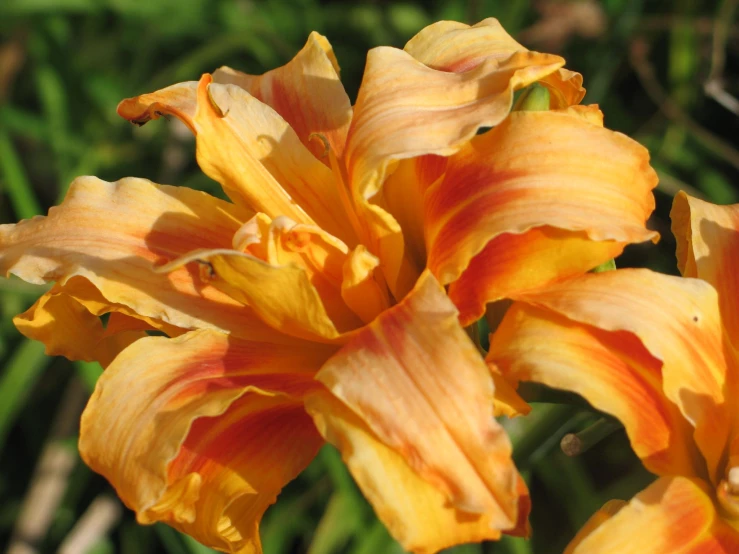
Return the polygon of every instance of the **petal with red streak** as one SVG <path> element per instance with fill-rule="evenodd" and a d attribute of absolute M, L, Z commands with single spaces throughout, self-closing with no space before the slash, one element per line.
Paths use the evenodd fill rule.
<path fill-rule="evenodd" d="M 102 375 L 81 420 L 80 450 L 85 462 L 112 482 L 122 500 L 135 511 L 141 523 L 163 521 L 222 551 L 259 552 L 258 524 L 264 510 L 273 502 L 281 488 L 307 465 L 323 442 L 303 409 L 302 397 L 317 386 L 312 376 L 334 349 L 296 340 L 283 344 L 240 340 L 215 331 L 193 331 L 174 339 L 151 337 L 142 339 L 123 351 Z"/>
<path fill-rule="evenodd" d="M 730 554 L 739 551 L 739 532 L 722 520 L 713 503 L 706 483 L 681 477 L 665 478 L 660 479 L 641 492 L 617 513 L 595 528 L 585 537 L 579 537 L 576 546 L 567 550 L 568 554 L 620 554 L 637 550 L 641 554 Z"/>
<path fill-rule="evenodd" d="M 382 206 L 373 205 L 373 199 L 381 190 L 392 161 L 432 154 L 450 156 L 472 138 L 480 127 L 496 125 L 505 118 L 511 107 L 514 91 L 540 79 L 561 67 L 564 61 L 556 56 L 526 52 L 517 53 L 502 61 L 489 59 L 470 71 L 462 73 L 446 73 L 431 69 L 404 51 L 382 47 L 369 51 L 363 80 L 358 96 L 345 153 L 347 176 L 356 210 L 364 225 L 362 241 L 372 253 L 379 257 L 391 291 L 398 297 L 398 280 L 404 255 L 400 225 Z"/>
<path fill-rule="evenodd" d="M 321 368 L 316 378 L 331 392 L 307 397 L 307 406 L 323 436 L 340 449 L 351 471 L 382 520 L 406 549 L 428 553 L 459 542 L 497 537 L 500 531 L 519 526 L 519 508 L 526 510 L 527 501 L 518 502 L 522 494 L 507 435 L 493 417 L 493 381 L 479 353 L 458 322 L 456 311 L 433 276 L 425 272 L 414 289 L 401 303 L 384 312 L 361 331 Z"/>
<path fill-rule="evenodd" d="M 724 387 L 727 369 L 716 291 L 708 284 L 699 280 L 672 277 L 645 270 L 619 270 L 584 276 L 522 296 L 523 304 L 515 304 L 494 336 L 490 356 L 503 373 L 514 378 L 518 371 L 536 371 L 539 379 L 553 379 L 552 385 L 579 392 L 597 407 L 614 414 L 627 426 L 644 424 L 647 408 L 654 413 L 645 435 L 671 437 L 668 443 L 678 445 L 683 441 L 680 425 L 666 408 L 659 410 L 661 396 L 676 405 L 688 424 L 695 429 L 693 437 L 707 464 L 710 479 L 717 481 L 729 434 L 729 420 Z M 641 451 L 641 432 L 633 431 L 629 435 L 639 456 L 651 456 L 652 447 Z M 547 339 L 531 349 L 538 325 L 545 325 Z M 705 476 L 705 471 L 689 471 L 681 464 L 679 474 Z M 664 474 L 667 470 L 661 465 L 652 471 Z M 538 316 L 532 320 L 525 314 L 532 311 Z M 569 348 L 561 348 L 559 336 L 565 343 Z M 521 354 L 513 356 L 512 344 Z M 508 360 L 505 364 L 498 361 L 502 356 Z M 525 340 L 529 329 L 534 334 Z M 556 365 L 551 358 L 560 356 Z"/>
<path fill-rule="evenodd" d="M 489 132 L 474 139 L 449 161 L 444 177 L 427 190 L 425 201 L 426 242 L 429 251 L 428 266 L 444 285 L 461 279 L 453 294 L 463 304 L 462 318 L 465 322 L 481 317 L 486 303 L 558 280 L 585 272 L 620 253 L 626 244 L 653 239 L 658 235 L 644 227 L 654 207 L 653 189 L 658 181 L 645 148 L 625 136 L 603 128 L 598 123 L 599 109 L 578 107 L 564 111 L 516 112 Z"/>
<path fill-rule="evenodd" d="M 302 50 L 288 64 L 261 75 L 250 75 L 225 67 L 218 69 L 213 76 L 215 83 L 229 83 L 237 85 L 259 100 L 270 106 L 287 121 L 305 146 L 311 150 L 316 157 L 325 161 L 324 144 L 313 135 L 320 135 L 326 139 L 330 148 L 338 158 L 342 155 L 352 114 L 351 104 L 339 78 L 339 67 L 332 48 L 327 39 L 318 33 L 312 32 Z"/>
<path fill-rule="evenodd" d="M 48 216 L 35 218 L 12 225 L 0 225 L 0 274 L 14 274 L 31 283 L 54 281 L 64 284 L 74 276 L 84 277 L 97 288 L 103 300 L 111 304 L 124 306 L 143 317 L 150 317 L 181 328 L 208 327 L 251 336 L 271 333 L 249 308 L 202 281 L 192 267 L 183 267 L 167 275 L 156 273 L 153 269 L 194 249 L 227 247 L 245 215 L 239 208 L 195 190 L 158 185 L 143 179 L 127 178 L 112 184 L 92 177 L 80 177 L 73 182 L 63 204 L 51 209 Z"/>

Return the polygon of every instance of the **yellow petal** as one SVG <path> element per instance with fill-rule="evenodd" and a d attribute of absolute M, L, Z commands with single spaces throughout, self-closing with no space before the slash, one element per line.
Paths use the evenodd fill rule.
<path fill-rule="evenodd" d="M 728 336 L 732 338 L 735 345 L 739 348 L 739 204 L 730 206 L 718 206 L 689 196 L 681 191 L 675 198 L 671 214 L 673 232 L 677 240 L 677 251 L 678 265 L 682 274 L 687 277 L 695 277 L 708 281 L 718 291 L 722 317 Z"/>
<path fill-rule="evenodd" d="M 404 50 L 423 63 L 438 70 L 456 73 L 466 71 L 475 67 L 490 58 L 504 60 L 517 52 L 529 51 L 512 38 L 495 18 L 488 18 L 472 26 L 452 21 L 440 21 L 425 28 L 407 43 Z M 562 108 L 579 103 L 585 95 L 580 74 L 564 69 L 559 70 L 543 78 L 543 83 L 551 90 L 552 108 Z"/>
<path fill-rule="evenodd" d="M 575 548 L 589 535 L 596 529 L 610 519 L 628 503 L 622 500 L 610 500 L 605 504 L 591 516 L 568 545 L 564 554 L 572 554 Z"/>
<path fill-rule="evenodd" d="M 671 444 L 662 461 L 644 460 L 653 472 L 704 476 L 703 472 L 690 471 L 684 457 L 670 454 L 684 440 L 680 426 L 666 406 L 660 409 L 661 394 L 680 409 L 681 414 L 695 430 L 694 439 L 707 464 L 710 479 L 716 482 L 728 439 L 729 423 L 724 387 L 727 370 L 716 291 L 704 281 L 667 276 L 645 270 L 620 270 L 584 276 L 525 296 L 523 306 L 514 304 L 493 338 L 490 356 L 505 375 L 536 370 L 540 377 L 552 372 L 553 385 L 579 392 L 595 406 L 616 415 L 626 426 L 635 449 L 640 456 L 650 456 L 659 451 L 657 437 L 662 435 Z M 529 324 L 532 335 L 526 341 L 538 340 L 536 349 L 532 350 L 516 337 L 518 333 L 528 334 Z M 530 323 L 526 314 L 532 311 L 541 323 Z M 536 328 L 545 325 L 546 334 L 536 339 Z M 565 340 L 568 348 L 561 348 L 559 340 Z M 510 373 L 506 367 L 518 367 Z M 514 355 L 513 343 L 520 356 Z"/>
<path fill-rule="evenodd" d="M 123 100 L 118 104 L 117 113 L 122 117 L 137 125 L 142 125 L 151 120 L 157 119 L 165 115 L 174 115 L 189 127 L 192 132 L 196 133 L 193 120 L 197 106 L 197 88 L 198 84 L 195 80 L 172 85 L 158 91 Z"/>
<path fill-rule="evenodd" d="M 463 324 L 483 315 L 486 303 L 585 272 L 620 253 L 626 244 L 653 239 L 659 235 L 645 228 L 645 223 L 654 207 L 653 189 L 657 182 L 657 175 L 649 165 L 649 154 L 642 146 L 623 135 L 608 130 L 593 122 L 601 114 L 597 108 L 576 107 L 565 111 L 517 112 L 489 132 L 474 139 L 449 160 L 444 177 L 428 189 L 425 200 L 425 213 L 428 266 L 443 284 L 461 280 L 450 292 L 461 310 Z"/>
<path fill-rule="evenodd" d="M 358 96 L 345 153 L 347 176 L 356 210 L 364 224 L 362 241 L 372 253 L 379 257 L 391 291 L 397 296 L 397 285 L 404 254 L 400 227 L 388 211 L 373 203 L 373 198 L 380 192 L 392 161 L 430 154 L 450 156 L 474 136 L 479 127 L 496 125 L 507 115 L 512 103 L 513 92 L 557 70 L 564 62 L 557 56 L 524 52 L 515 54 L 504 61 L 488 59 L 473 70 L 463 73 L 444 73 L 428 67 L 401 50 L 382 47 L 369 51 L 363 80 Z"/>
<path fill-rule="evenodd" d="M 384 312 L 360 332 L 323 366 L 316 378 L 333 394 L 308 397 L 306 405 L 323 436 L 339 448 L 356 480 L 384 523 L 405 548 L 418 552 L 433 552 L 457 542 L 497 537 L 500 530 L 513 529 L 519 522 L 519 483 L 507 436 L 493 416 L 493 381 L 478 352 L 457 321 L 456 311 L 433 276 L 425 272 L 414 290 L 399 304 Z"/>
<path fill-rule="evenodd" d="M 145 331 L 138 329 L 120 329 L 115 333 L 107 333 L 98 317 L 94 315 L 73 297 L 63 292 L 63 287 L 57 286 L 40 298 L 30 309 L 14 318 L 14 324 L 24 336 L 44 343 L 46 347 L 45 353 L 50 356 L 64 356 L 71 360 L 98 361 L 104 368 L 126 347 L 135 341 L 146 336 Z"/>
<path fill-rule="evenodd" d="M 660 479 L 641 492 L 617 513 L 595 528 L 584 538 L 579 535 L 576 547 L 567 549 L 567 554 L 620 554 L 637 550 L 641 554 L 727 554 L 739 551 L 739 532 L 722 521 L 714 506 L 705 483 L 680 477 Z"/>
<path fill-rule="evenodd" d="M 194 331 L 174 339 L 151 337 L 139 340 L 121 353 L 102 375 L 81 420 L 80 451 L 85 462 L 111 482 L 123 501 L 136 512 L 140 523 L 165 522 L 222 551 L 260 552 L 258 524 L 264 510 L 272 503 L 283 485 L 296 476 L 314 456 L 322 441 L 302 407 L 302 395 L 316 387 L 313 374 L 333 350 L 324 346 L 294 340 L 281 343 L 243 341 L 215 331 Z"/>
<path fill-rule="evenodd" d="M 211 83 L 212 78 L 205 74 L 195 89 L 188 83 L 122 101 L 118 108 L 119 114 L 135 122 L 144 123 L 158 113 L 174 113 L 192 128 L 196 136 L 198 162 L 205 173 L 220 183 L 234 202 L 257 212 L 263 212 L 274 218 L 283 215 L 301 223 L 315 223 L 351 244 L 356 244 L 356 235 L 344 211 L 336 208 L 342 204 L 332 171 L 313 156 L 287 122 L 270 107 L 236 85 Z M 195 95 L 191 102 L 195 102 L 197 108 L 185 110 L 164 107 L 171 96 L 173 102 L 183 103 L 182 97 L 188 94 Z"/>
<path fill-rule="evenodd" d="M 390 302 L 387 291 L 382 282 L 376 274 L 376 270 L 379 266 L 379 260 L 367 251 L 363 245 L 358 245 L 348 256 L 343 267 L 343 278 L 341 286 L 341 295 L 346 304 L 364 323 L 368 323 L 390 306 Z"/>
<path fill-rule="evenodd" d="M 339 67 L 329 41 L 318 33 L 312 32 L 302 50 L 288 64 L 258 76 L 250 75 L 225 67 L 218 69 L 213 76 L 215 83 L 231 83 L 239 86 L 261 101 L 270 106 L 287 121 L 305 146 L 311 150 L 316 157 L 325 161 L 325 145 L 313 135 L 324 137 L 337 157 L 342 155 L 352 114 L 351 104 L 339 78 Z"/>
<path fill-rule="evenodd" d="M 147 180 L 130 178 L 110 183 L 91 177 L 80 177 L 73 182 L 65 200 L 59 207 L 52 208 L 47 217 L 37 217 L 17 224 L 0 226 L 0 274 L 14 274 L 31 283 L 57 281 L 62 284 L 74 276 L 82 276 L 95 286 L 107 302 L 129 308 L 132 312 L 182 328 L 214 328 L 251 336 L 269 332 L 252 311 L 223 293 L 201 281 L 197 274 L 184 267 L 168 275 L 155 273 L 154 266 L 178 257 L 193 249 L 229 246 L 233 235 L 243 221 L 244 213 L 234 206 L 197 191 L 182 188 L 156 185 Z"/>

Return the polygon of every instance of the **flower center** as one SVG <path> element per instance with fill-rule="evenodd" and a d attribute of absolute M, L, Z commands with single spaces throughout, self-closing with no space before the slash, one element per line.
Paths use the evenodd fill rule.
<path fill-rule="evenodd" d="M 719 483 L 717 491 L 717 495 L 718 501 L 722 509 L 726 512 L 726 516 L 733 522 L 739 523 L 739 466 L 729 468 L 726 474 L 726 478 Z"/>

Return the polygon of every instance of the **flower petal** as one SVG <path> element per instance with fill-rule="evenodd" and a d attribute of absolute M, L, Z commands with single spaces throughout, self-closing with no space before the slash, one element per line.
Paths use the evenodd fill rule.
<path fill-rule="evenodd" d="M 619 554 L 633 551 L 636 544 L 640 554 L 728 554 L 739 551 L 739 532 L 721 520 L 704 482 L 678 477 L 660 479 L 641 492 L 617 513 L 595 528 L 573 548 L 568 548 L 567 554 Z"/>
<path fill-rule="evenodd" d="M 228 246 L 245 215 L 239 208 L 200 192 L 183 188 L 156 185 L 147 180 L 130 178 L 110 183 L 91 177 L 80 177 L 73 182 L 65 200 L 59 207 L 52 208 L 47 217 L 37 217 L 17 224 L 0 226 L 0 274 L 14 274 L 31 283 L 54 281 L 64 284 L 74 276 L 84 277 L 98 289 L 104 300 L 112 304 L 125 306 L 143 317 L 150 317 L 181 328 L 214 328 L 251 336 L 271 333 L 249 308 L 200 280 L 197 274 L 184 267 L 168 275 L 157 274 L 153 269 L 155 265 L 183 255 L 193 249 Z"/>
<path fill-rule="evenodd" d="M 177 89 L 173 87 L 154 93 L 121 101 L 118 109 L 119 115 L 138 123 L 143 123 L 161 113 L 172 113 L 183 118 L 196 135 L 198 163 L 205 173 L 221 184 L 234 202 L 257 212 L 263 212 L 274 218 L 283 215 L 301 223 L 315 223 L 352 245 L 356 243 L 356 235 L 344 211 L 337 208 L 342 202 L 331 170 L 313 156 L 287 122 L 269 106 L 261 102 L 238 86 L 212 83 L 210 75 L 204 75 L 194 91 L 188 82 Z M 171 90 L 176 102 L 187 93 L 195 95 L 196 108 L 194 112 L 165 107 L 168 97 L 165 92 Z"/>
<path fill-rule="evenodd" d="M 619 254 L 626 244 L 655 238 L 657 234 L 645 228 L 645 223 L 654 207 L 653 189 L 657 182 L 656 172 L 650 167 L 648 151 L 626 136 L 608 130 L 597 124 L 601 114 L 595 107 L 577 107 L 565 111 L 517 112 L 489 132 L 474 139 L 449 160 L 445 176 L 428 189 L 425 200 L 426 241 L 429 250 L 428 266 L 443 284 L 451 283 L 463 276 L 453 295 L 462 309 L 462 321 L 467 322 L 481 317 L 486 303 L 583 272 Z"/>
<path fill-rule="evenodd" d="M 421 31 L 406 44 L 404 50 L 429 67 L 442 71 L 459 73 L 473 68 L 490 58 L 503 60 L 518 52 L 528 52 L 526 48 L 513 39 L 494 18 L 488 18 L 472 26 L 452 21 L 441 21 L 428 26 Z M 543 78 L 543 82 L 552 92 L 553 108 L 563 108 L 580 103 L 586 92 L 582 87 L 583 78 L 580 74 L 560 68 L 558 71 Z"/>
<path fill-rule="evenodd" d="M 302 50 L 286 65 L 258 76 L 250 75 L 225 67 L 218 69 L 213 76 L 215 83 L 230 83 L 239 86 L 261 101 L 270 106 L 287 121 L 305 146 L 319 159 L 325 157 L 324 144 L 313 135 L 320 135 L 326 139 L 330 147 L 337 157 L 341 157 L 345 145 L 347 132 L 352 115 L 351 103 L 339 78 L 339 67 L 329 41 L 317 32 L 312 32 Z"/>
<path fill-rule="evenodd" d="M 155 92 L 142 95 L 132 98 L 122 100 L 117 107 L 117 114 L 137 125 L 143 125 L 149 121 L 167 115 L 174 115 L 190 128 L 191 132 L 196 133 L 193 120 L 197 106 L 197 80 L 175 84 Z"/>
<path fill-rule="evenodd" d="M 560 57 L 550 55 L 520 52 L 502 61 L 488 59 L 473 70 L 463 73 L 445 73 L 429 68 L 404 51 L 380 46 L 369 52 L 363 80 L 358 96 L 345 153 L 347 176 L 356 209 L 365 226 L 362 241 L 372 253 L 379 257 L 391 291 L 396 293 L 404 249 L 397 247 L 397 236 L 402 241 L 400 227 L 391 215 L 371 201 L 381 190 L 392 161 L 430 154 L 450 156 L 474 136 L 479 127 L 496 125 L 507 116 L 512 103 L 513 92 L 557 70 L 564 63 Z"/>
<path fill-rule="evenodd" d="M 705 476 L 698 466 L 691 471 L 689 465 L 690 456 L 678 453 L 691 451 L 688 445 L 683 447 L 685 425 L 681 425 L 664 402 L 665 397 L 679 408 L 682 415 L 695 430 L 694 438 L 707 463 L 710 480 L 719 477 L 719 465 L 727 445 L 729 426 L 723 388 L 727 366 L 722 341 L 722 332 L 715 289 L 703 281 L 666 276 L 646 270 L 619 270 L 585 276 L 524 295 L 522 304 L 514 304 L 493 338 L 489 357 L 506 376 L 516 379 L 518 375 L 531 374 L 532 378 L 580 393 L 595 406 L 617 416 L 626 426 L 636 453 L 645 458 L 645 463 L 653 472 Z"/>
<path fill-rule="evenodd" d="M 244 341 L 213 331 L 194 331 L 174 339 L 151 337 L 139 340 L 121 353 L 102 375 L 81 420 L 80 450 L 85 462 L 112 482 L 122 500 L 136 512 L 140 523 L 163 521 L 191 535 L 203 543 L 224 551 L 259 551 L 258 523 L 264 510 L 273 502 L 280 489 L 306 466 L 323 442 L 302 407 L 302 395 L 316 388 L 313 374 L 334 349 L 325 346 L 287 339 L 284 343 Z"/>
<path fill-rule="evenodd" d="M 673 232 L 677 240 L 677 251 L 678 265 L 682 274 L 687 277 L 695 277 L 708 281 L 718 291 L 722 317 L 728 336 L 734 340 L 734 344 L 739 348 L 739 204 L 730 206 L 718 206 L 689 196 L 681 191 L 675 198 L 671 214 Z"/>
<path fill-rule="evenodd" d="M 148 335 L 141 329 L 122 329 L 115 333 L 107 333 L 98 317 L 92 313 L 72 296 L 64 293 L 62 287 L 57 286 L 42 296 L 30 309 L 14 318 L 14 324 L 24 336 L 44 343 L 46 347 L 45 353 L 49 356 L 64 356 L 71 360 L 97 361 L 105 368 L 125 348 L 137 340 Z"/>
<path fill-rule="evenodd" d="M 333 395 L 310 396 L 305 403 L 323 436 L 341 450 L 347 464 L 381 519 L 405 548 L 420 552 L 434 551 L 457 542 L 497 537 L 499 531 L 514 528 L 519 522 L 519 477 L 511 459 L 511 443 L 493 416 L 493 382 L 478 352 L 457 321 L 456 311 L 433 276 L 425 272 L 414 290 L 399 304 L 386 311 L 362 330 L 320 369 L 317 377 Z"/>

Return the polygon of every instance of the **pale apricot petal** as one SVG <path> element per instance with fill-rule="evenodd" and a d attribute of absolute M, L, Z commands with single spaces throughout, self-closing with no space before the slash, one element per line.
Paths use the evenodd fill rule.
<path fill-rule="evenodd" d="M 490 58 L 502 61 L 517 52 L 525 52 L 529 50 L 512 38 L 495 18 L 488 18 L 472 26 L 452 21 L 441 21 L 428 26 L 421 31 L 406 44 L 404 50 L 426 65 L 438 70 L 459 73 L 473 68 Z M 543 78 L 543 82 L 552 92 L 552 108 L 562 108 L 579 103 L 585 95 L 585 90 L 582 86 L 583 79 L 580 74 L 564 69 L 559 70 Z"/>
<path fill-rule="evenodd" d="M 38 217 L 12 225 L 0 225 L 0 274 L 14 274 L 31 283 L 57 281 L 63 284 L 76 275 L 84 277 L 97 288 L 107 302 L 128 307 L 134 313 L 159 320 L 181 328 L 214 328 L 250 336 L 273 334 L 247 307 L 200 280 L 196 272 L 184 267 L 167 275 L 154 273 L 154 266 L 180 256 L 196 248 L 227 247 L 245 215 L 239 208 L 200 192 L 184 188 L 157 185 L 143 179 L 127 178 L 112 184 L 92 177 L 80 177 L 73 182 L 63 203 L 51 209 L 47 217 Z"/>
<path fill-rule="evenodd" d="M 595 407 L 620 419 L 624 425 L 635 451 L 650 471 L 659 474 L 696 474 L 700 467 L 699 456 L 693 444 L 692 429 L 662 390 L 659 361 L 651 356 L 635 337 L 626 333 L 608 333 L 593 327 L 577 324 L 557 313 L 520 302 L 512 305 L 492 339 L 488 358 L 510 382 L 533 381 L 580 394 Z"/>
<path fill-rule="evenodd" d="M 194 118 L 197 105 L 197 98 L 196 94 L 198 82 L 193 81 L 175 84 L 155 92 L 123 100 L 118 104 L 117 113 L 122 117 L 137 125 L 142 125 L 151 120 L 157 119 L 165 115 L 174 115 L 189 127 L 191 131 L 195 134 Z"/>
<path fill-rule="evenodd" d="M 700 278 L 711 283 L 718 292 L 722 318 L 729 337 L 739 349 L 739 204 L 728 206 L 719 206 L 689 196 L 683 192 L 679 192 L 674 201 L 671 213 L 672 230 L 677 240 L 677 255 L 679 269 L 684 276 Z"/>
<path fill-rule="evenodd" d="M 661 387 L 666 398 L 679 407 L 682 414 L 695 429 L 694 438 L 706 462 L 711 481 L 717 482 L 729 435 L 730 424 L 724 389 L 727 367 L 716 291 L 705 281 L 663 275 L 646 270 L 627 269 L 596 274 L 590 274 L 525 295 L 522 300 L 535 309 L 550 313 L 546 316 L 570 321 L 570 327 L 579 333 L 596 334 L 601 342 L 621 344 L 610 354 L 623 360 L 623 367 L 611 377 L 616 380 L 611 386 L 625 394 L 627 386 L 618 386 L 626 374 L 635 379 L 647 364 L 632 358 L 644 349 L 661 364 Z M 567 386 L 597 386 L 593 383 L 585 384 L 598 357 L 583 352 L 577 365 L 583 384 Z M 624 418 L 643 418 L 642 409 L 634 404 L 616 415 L 627 423 Z M 658 364 L 650 380 L 651 388 L 660 389 Z M 506 352 L 505 341 L 496 335 L 494 339 L 497 353 Z M 603 400 L 594 397 L 595 391 L 584 395 L 598 408 Z M 537 365 L 548 363 L 534 352 L 528 358 Z M 505 375 L 505 369 L 497 360 L 498 354 L 490 354 Z M 605 389 L 599 389 L 601 394 L 608 394 Z M 634 392 L 644 389 L 630 387 Z M 528 324 L 522 320 L 523 329 Z"/>
<path fill-rule="evenodd" d="M 404 546 L 418 552 L 434 551 L 463 539 L 467 533 L 484 533 L 476 538 L 497 536 L 497 531 L 515 528 L 519 522 L 518 501 L 520 494 L 517 472 L 511 459 L 511 447 L 506 434 L 493 417 L 493 381 L 474 344 L 459 325 L 456 310 L 432 275 L 425 272 L 412 292 L 397 305 L 384 312 L 362 330 L 322 367 L 316 377 L 335 397 L 308 397 L 306 406 L 324 437 L 339 447 L 357 481 L 385 524 Z M 473 527 L 453 524 L 455 519 Z"/>
<path fill-rule="evenodd" d="M 222 551 L 260 552 L 257 526 L 264 510 L 273 502 L 280 489 L 309 463 L 322 442 L 302 405 L 303 394 L 317 387 L 312 375 L 334 349 L 293 339 L 290 345 L 242 340 L 215 331 L 199 330 L 174 339 L 151 337 L 141 339 L 122 352 L 102 375 L 81 420 L 80 451 L 85 462 L 111 482 L 126 505 L 135 510 L 140 523 L 165 522 Z"/>
<path fill-rule="evenodd" d="M 379 257 L 391 291 L 397 296 L 397 284 L 404 256 L 400 226 L 387 211 L 374 203 L 374 198 L 381 190 L 392 161 L 430 154 L 450 156 L 472 138 L 480 127 L 498 125 L 510 111 L 514 91 L 540 79 L 562 66 L 563 60 L 556 56 L 524 52 L 518 53 L 502 61 L 488 59 L 473 70 L 463 73 L 445 73 L 429 68 L 404 51 L 380 46 L 369 52 L 363 80 L 358 96 L 345 153 L 347 176 L 356 210 L 364 226 L 362 241 L 372 253 Z"/>
<path fill-rule="evenodd" d="M 578 537 L 579 543 L 572 549 L 568 549 L 568 554 L 620 554 L 637 550 L 640 554 L 730 554 L 739 551 L 739 533 L 722 520 L 713 503 L 706 483 L 681 477 L 664 477 L 652 484 L 606 521 L 592 530 L 585 538 Z"/>
<path fill-rule="evenodd" d="M 305 146 L 311 150 L 316 157 L 325 161 L 325 145 L 313 134 L 323 137 L 337 157 L 341 157 L 346 140 L 346 135 L 352 115 L 351 103 L 339 78 L 339 67 L 329 41 L 317 32 L 312 32 L 302 50 L 288 64 L 258 76 L 250 75 L 225 67 L 218 69 L 213 76 L 215 83 L 231 83 L 239 86 L 261 101 L 270 106 L 287 121 Z"/>
<path fill-rule="evenodd" d="M 626 136 L 603 128 L 598 122 L 601 114 L 595 107 L 576 107 L 564 111 L 516 112 L 495 128 L 473 140 L 449 160 L 444 177 L 428 189 L 425 200 L 426 240 L 428 249 L 428 266 L 444 285 L 464 276 L 458 294 L 472 298 L 462 311 L 463 321 L 474 320 L 482 315 L 486 303 L 586 271 L 619 254 L 626 244 L 654 239 L 658 234 L 645 228 L 645 223 L 654 207 L 653 189 L 657 182 L 656 172 L 650 167 L 648 151 Z M 505 234 L 510 234 L 497 246 L 493 240 Z M 527 231 L 549 226 L 527 237 Z"/>
<path fill-rule="evenodd" d="M 143 329 L 119 329 L 114 333 L 105 330 L 100 319 L 89 311 L 72 296 L 65 294 L 62 287 L 57 286 L 37 300 L 35 304 L 25 312 L 16 316 L 13 320 L 15 325 L 24 336 L 42 342 L 46 346 L 45 353 L 49 356 L 64 356 L 71 360 L 98 361 L 104 368 L 125 348 L 136 340 L 147 336 Z"/>

